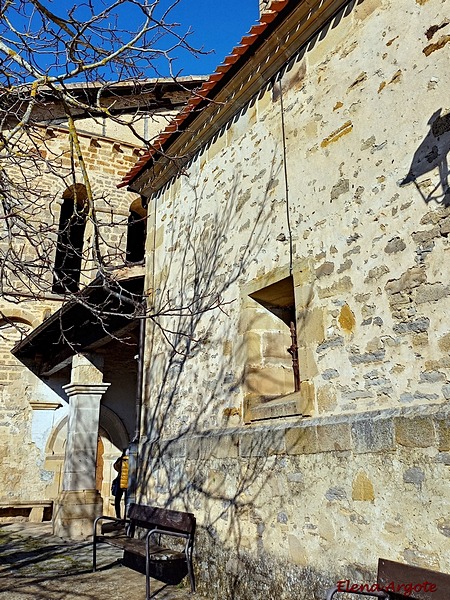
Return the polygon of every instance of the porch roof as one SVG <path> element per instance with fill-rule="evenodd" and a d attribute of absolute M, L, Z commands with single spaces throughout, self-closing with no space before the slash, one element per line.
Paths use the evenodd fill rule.
<path fill-rule="evenodd" d="M 32 371 L 41 376 L 49 376 L 67 365 L 76 353 L 93 350 L 114 339 L 121 338 L 136 327 L 136 308 L 143 297 L 144 275 L 140 273 L 129 276 L 107 285 L 100 277 L 91 282 L 82 293 L 65 304 L 11 349 L 12 354 Z"/>

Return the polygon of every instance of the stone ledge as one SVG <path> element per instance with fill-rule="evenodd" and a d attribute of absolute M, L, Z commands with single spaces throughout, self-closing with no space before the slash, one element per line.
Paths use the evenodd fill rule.
<path fill-rule="evenodd" d="M 333 452 L 352 452 L 356 454 L 392 452 L 401 447 L 424 448 L 436 445 L 440 452 L 450 451 L 450 406 L 407 407 L 406 408 L 320 418 L 289 418 L 281 422 L 253 423 L 244 427 L 207 431 L 189 436 L 185 433 L 178 439 L 161 441 L 159 445 L 168 448 L 169 459 L 185 458 L 189 460 L 230 459 L 283 455 L 315 454 Z"/>

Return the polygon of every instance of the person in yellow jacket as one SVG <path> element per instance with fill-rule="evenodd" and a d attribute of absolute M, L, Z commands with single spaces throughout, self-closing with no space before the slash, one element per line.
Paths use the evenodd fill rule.
<path fill-rule="evenodd" d="M 111 488 L 112 495 L 116 498 L 114 502 L 116 515 L 119 520 L 121 517 L 121 500 L 123 495 L 125 495 L 125 507 L 127 503 L 128 473 L 129 465 L 128 449 L 124 449 L 121 456 L 116 460 L 113 466 L 118 473 L 117 477 L 113 480 Z"/>

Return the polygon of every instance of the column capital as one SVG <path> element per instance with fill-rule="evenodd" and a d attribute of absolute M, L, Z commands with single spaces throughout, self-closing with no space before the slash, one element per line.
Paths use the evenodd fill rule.
<path fill-rule="evenodd" d="M 84 384 L 80 383 L 69 383 L 69 384 L 62 386 L 66 394 L 69 398 L 76 395 L 99 395 L 101 396 L 106 393 L 111 384 L 109 383 L 88 383 Z"/>

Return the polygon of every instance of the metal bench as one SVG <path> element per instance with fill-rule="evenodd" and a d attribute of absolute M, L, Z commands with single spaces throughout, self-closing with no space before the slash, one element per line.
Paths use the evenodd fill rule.
<path fill-rule="evenodd" d="M 107 516 L 98 517 L 94 522 L 93 539 L 93 573 L 97 567 L 97 544 L 104 543 L 123 549 L 123 564 L 128 567 L 144 573 L 146 578 L 146 600 L 150 600 L 150 576 L 170 584 L 178 584 L 187 574 L 190 580 L 191 592 L 195 592 L 195 582 L 192 563 L 192 559 L 196 522 L 194 514 L 144 505 L 131 504 L 128 510 L 127 519 L 122 520 Z M 183 547 L 175 549 L 166 545 L 170 538 L 177 538 L 183 542 Z M 142 531 L 142 538 L 136 535 Z M 97 532 L 100 527 L 101 533 Z"/>
<path fill-rule="evenodd" d="M 331 600 L 340 592 L 380 598 L 387 600 L 450 600 L 450 575 L 426 569 L 400 563 L 380 558 L 378 562 L 378 571 L 376 583 L 360 583 L 343 580 L 327 592 L 326 600 Z"/>

